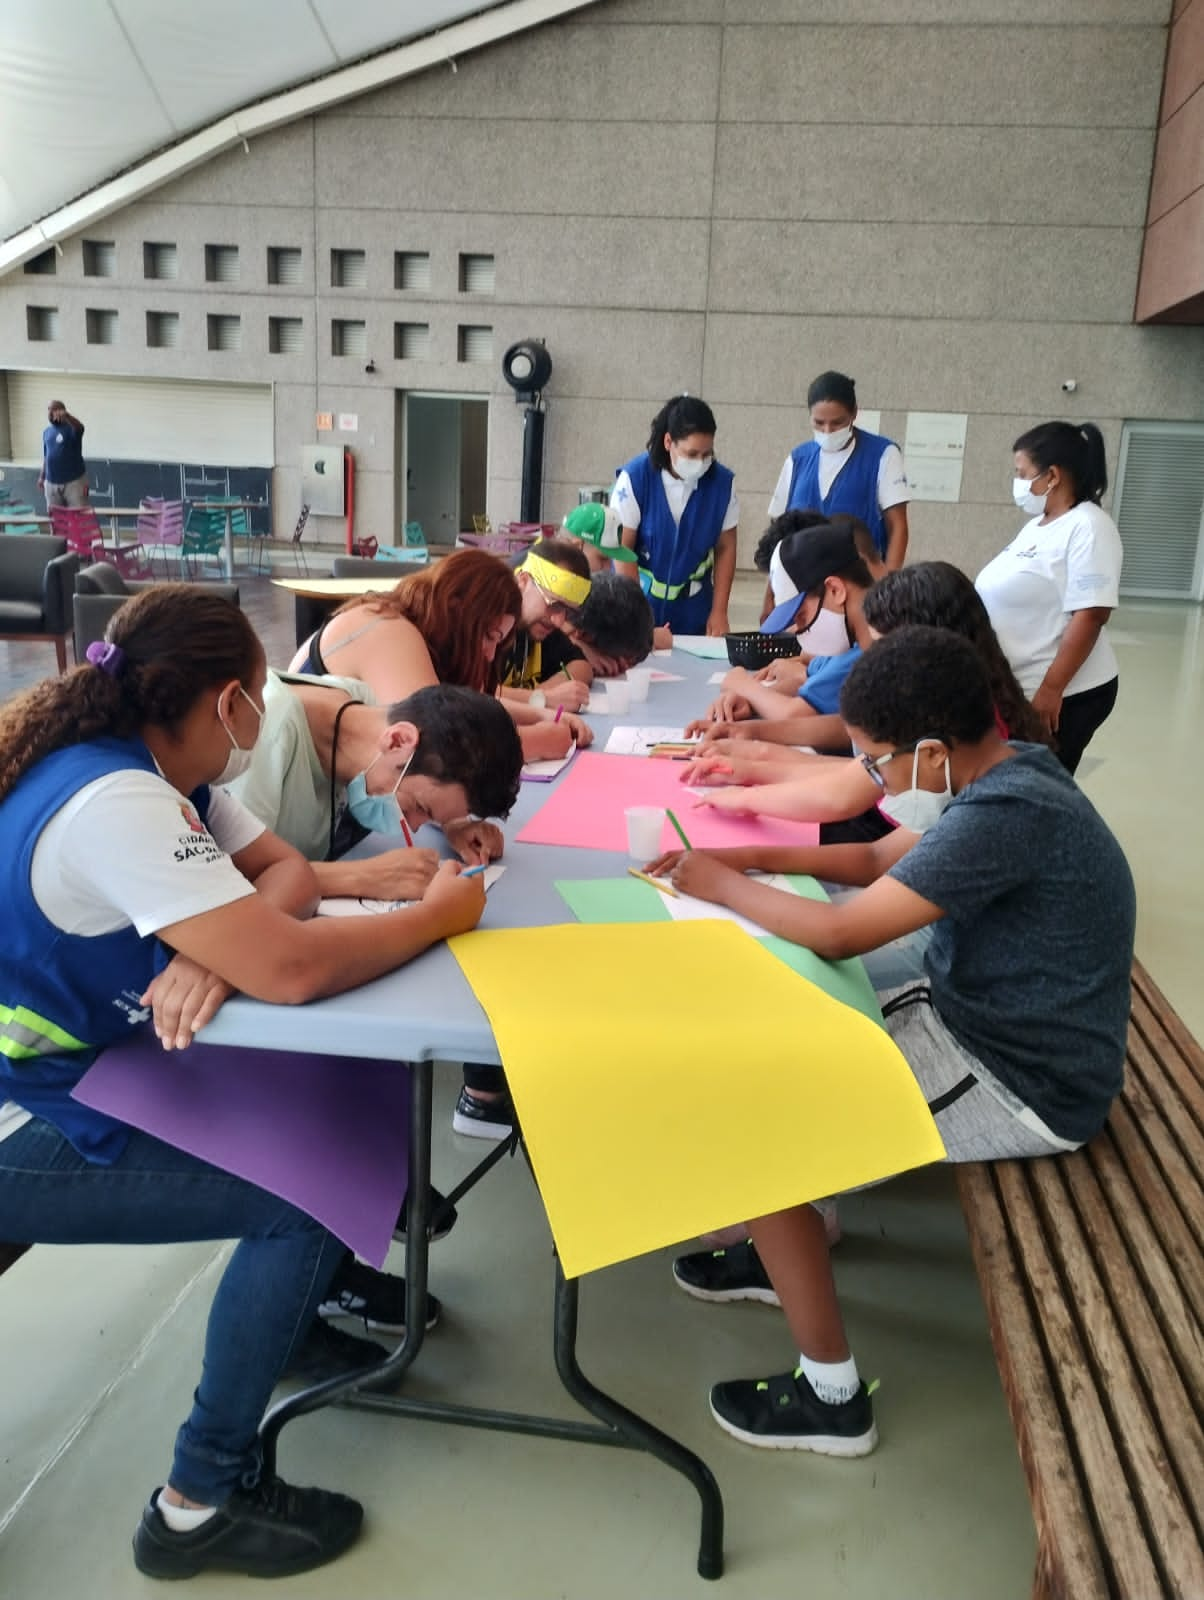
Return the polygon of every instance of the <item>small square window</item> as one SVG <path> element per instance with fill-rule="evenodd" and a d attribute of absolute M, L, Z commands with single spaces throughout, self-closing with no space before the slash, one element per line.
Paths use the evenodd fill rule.
<path fill-rule="evenodd" d="M 461 325 L 458 329 L 458 360 L 462 363 L 489 363 L 493 356 L 493 326 L 473 325 Z"/>
<path fill-rule="evenodd" d="M 238 282 L 240 278 L 239 250 L 237 246 L 229 245 L 205 245 L 205 281 L 225 284 Z"/>
<path fill-rule="evenodd" d="M 85 239 L 82 246 L 83 270 L 85 276 L 94 277 L 112 277 L 116 275 L 116 246 L 114 242 Z"/>
<path fill-rule="evenodd" d="M 394 354 L 396 359 L 410 360 L 428 358 L 430 349 L 430 325 L 425 322 L 400 322 L 394 324 Z"/>
<path fill-rule="evenodd" d="M 177 279 L 179 275 L 177 246 L 173 243 L 152 242 L 143 244 L 144 277 L 148 279 Z"/>
<path fill-rule="evenodd" d="M 151 348 L 175 348 L 179 343 L 180 316 L 177 312 L 157 311 L 148 311 L 146 315 L 146 345 Z"/>
<path fill-rule="evenodd" d="M 459 289 L 461 293 L 491 295 L 495 294 L 495 259 L 493 255 L 479 254 L 460 254 L 459 259 Z"/>
<path fill-rule="evenodd" d="M 346 249 L 332 249 L 331 254 L 331 286 L 336 287 L 361 289 L 366 287 L 367 281 L 366 252 L 362 250 Z"/>
<path fill-rule="evenodd" d="M 336 356 L 365 356 L 367 352 L 366 323 L 362 321 L 350 320 L 333 320 L 332 325 L 332 354 Z"/>
<path fill-rule="evenodd" d="M 241 350 L 242 345 L 241 318 L 237 315 L 211 314 L 207 316 L 208 334 L 208 347 L 211 351 L 234 352 Z"/>
<path fill-rule="evenodd" d="M 24 263 L 24 273 L 31 275 L 55 275 L 57 271 L 57 251 L 53 246 L 40 252 Z"/>
<path fill-rule="evenodd" d="M 45 306 L 27 306 L 27 333 L 29 341 L 38 342 L 47 342 L 57 340 L 59 333 L 59 313 L 57 307 Z"/>
<path fill-rule="evenodd" d="M 110 345 L 117 342 L 118 314 L 116 310 L 88 308 L 85 314 L 87 344 Z"/>
<path fill-rule="evenodd" d="M 298 247 L 269 247 L 267 273 L 269 285 L 298 286 L 303 282 L 302 250 Z"/>
<path fill-rule="evenodd" d="M 429 252 L 397 251 L 394 257 L 394 267 L 395 289 L 409 291 L 429 292 L 431 285 L 431 261 Z"/>
<path fill-rule="evenodd" d="M 299 317 L 269 317 L 269 354 L 297 354 L 304 352 L 304 328 L 303 319 Z"/>

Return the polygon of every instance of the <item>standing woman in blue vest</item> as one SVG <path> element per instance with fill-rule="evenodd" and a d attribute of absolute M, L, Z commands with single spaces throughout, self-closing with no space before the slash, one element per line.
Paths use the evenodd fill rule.
<path fill-rule="evenodd" d="M 715 418 L 709 406 L 697 397 L 684 394 L 671 399 L 653 418 L 647 449 L 619 470 L 610 504 L 620 520 L 623 544 L 637 553 L 638 567 L 624 562 L 616 570 L 638 579 L 649 599 L 657 625 L 669 625 L 676 633 L 722 635 L 728 631 L 728 606 L 736 564 L 739 509 L 732 472 L 714 457 Z"/>
<path fill-rule="evenodd" d="M 908 544 L 908 485 L 901 451 L 892 440 L 856 427 L 857 404 L 854 380 L 841 373 L 827 370 L 812 382 L 806 394 L 814 438 L 799 444 L 786 459 L 768 509 L 771 521 L 787 510 L 817 510 L 829 515 L 841 511 L 861 518 L 870 527 L 877 549 L 889 571 L 903 566 Z"/>
<path fill-rule="evenodd" d="M 237 1239 L 214 1296 L 192 1411 L 177 1433 L 170 1476 L 150 1497 L 134 1539 L 134 1562 L 151 1577 L 186 1578 L 212 1567 L 271 1577 L 307 1570 L 339 1555 L 358 1536 L 363 1510 L 351 1497 L 316 1489 L 297 1490 L 263 1474 L 257 1431 L 278 1377 L 297 1366 L 318 1309 L 349 1252 L 317 1221 L 268 1192 L 80 1103 L 70 1093 L 100 1052 L 153 1023 L 165 1048 L 182 1047 L 235 988 L 266 1001 L 297 1004 L 380 976 L 450 934 L 475 927 L 485 903 L 482 887 L 445 863 L 414 907 L 377 917 L 309 920 L 320 893 L 312 868 L 220 787 L 247 769 L 262 721 L 266 667 L 262 647 L 245 615 L 229 602 L 185 585 L 164 584 L 133 597 L 109 622 L 107 642 L 88 647 L 88 665 L 38 685 L 0 706 L 0 1166 L 0 1238 L 16 1243 L 153 1243 Z M 188 1065 L 163 1058 L 162 1071 L 188 1073 Z"/>

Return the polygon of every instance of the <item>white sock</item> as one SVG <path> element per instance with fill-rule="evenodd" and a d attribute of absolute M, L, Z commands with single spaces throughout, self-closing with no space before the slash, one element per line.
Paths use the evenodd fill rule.
<path fill-rule="evenodd" d="M 159 1511 L 169 1529 L 177 1533 L 191 1532 L 205 1523 L 216 1513 L 217 1507 L 194 1508 L 171 1505 L 160 1493 L 156 1503 Z"/>
<path fill-rule="evenodd" d="M 800 1353 L 799 1367 L 819 1399 L 825 1404 L 840 1404 L 853 1399 L 860 1390 L 860 1378 L 855 1360 L 851 1355 L 843 1361 L 831 1363 L 818 1362 Z"/>

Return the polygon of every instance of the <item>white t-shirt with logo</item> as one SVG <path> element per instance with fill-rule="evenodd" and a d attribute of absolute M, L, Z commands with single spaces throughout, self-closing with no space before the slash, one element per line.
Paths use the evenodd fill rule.
<path fill-rule="evenodd" d="M 610 508 L 616 513 L 622 526 L 631 530 L 638 529 L 642 515 L 629 474 L 624 470 L 619 472 L 610 500 Z M 675 526 L 679 526 L 686 504 L 697 485 L 678 478 L 663 468 L 660 475 Z M 739 502 L 733 485 L 721 530 L 737 527 L 739 520 Z"/>
<path fill-rule="evenodd" d="M 37 906 L 55 926 L 70 934 L 93 938 L 133 925 L 144 938 L 169 925 L 221 907 L 257 892 L 230 859 L 265 832 L 263 825 L 234 798 L 218 788 L 211 789 L 208 829 L 203 825 L 193 805 L 156 772 L 128 769 L 101 776 L 72 795 L 43 828 L 32 856 L 30 885 Z M 29 1113 L 12 1102 L 0 1103 L 0 1140 L 29 1120 Z"/>
<path fill-rule="evenodd" d="M 1099 505 L 1086 501 L 1043 525 L 1039 517 L 1028 522 L 1012 542 L 979 573 L 975 583 L 1004 652 L 1027 696 L 1033 696 L 1055 657 L 1070 618 L 1076 611 L 1096 607 L 1114 608 L 1118 604 L 1123 548 L 1114 520 Z M 1065 691 L 1068 696 L 1099 687 L 1118 675 L 1117 659 L 1105 629 Z"/>
<path fill-rule="evenodd" d="M 909 501 L 910 495 L 902 453 L 892 442 L 883 452 L 879 462 L 877 481 L 878 508 L 882 511 Z M 842 451 L 819 451 L 818 479 L 821 498 L 826 496 L 843 466 L 849 461 L 856 440 L 852 440 Z M 771 520 L 783 514 L 787 507 L 794 470 L 793 457 L 787 455 L 768 508 L 768 514 Z"/>

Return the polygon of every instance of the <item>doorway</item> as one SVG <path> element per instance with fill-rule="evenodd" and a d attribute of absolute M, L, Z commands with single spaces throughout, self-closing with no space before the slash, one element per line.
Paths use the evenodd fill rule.
<path fill-rule="evenodd" d="M 399 529 L 408 523 L 420 523 L 427 544 L 453 545 L 459 532 L 472 532 L 474 516 L 485 515 L 488 447 L 488 401 L 485 397 L 397 391 L 397 437 L 399 449 L 395 482 L 396 514 Z"/>

